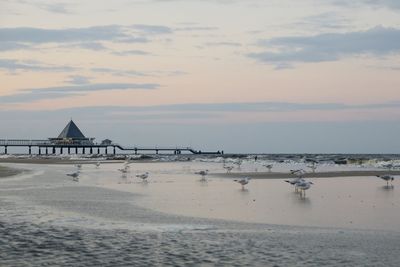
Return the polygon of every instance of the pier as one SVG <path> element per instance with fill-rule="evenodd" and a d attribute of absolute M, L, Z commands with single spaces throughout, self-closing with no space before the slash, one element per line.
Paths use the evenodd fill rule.
<path fill-rule="evenodd" d="M 4 149 L 4 154 L 8 154 L 10 147 L 21 147 L 26 148 L 27 154 L 32 155 L 35 149 L 38 155 L 73 154 L 110 154 L 117 155 L 117 150 L 131 152 L 134 154 L 151 153 L 157 154 L 162 153 L 168 153 L 178 155 L 183 153 L 200 154 L 223 154 L 223 151 L 211 152 L 196 150 L 190 147 L 157 147 L 124 146 L 107 139 L 99 143 L 94 142 L 94 138 L 89 138 L 85 137 L 75 123 L 71 120 L 57 138 L 51 138 L 40 140 L 18 139 L 0 139 L 0 147 Z"/>

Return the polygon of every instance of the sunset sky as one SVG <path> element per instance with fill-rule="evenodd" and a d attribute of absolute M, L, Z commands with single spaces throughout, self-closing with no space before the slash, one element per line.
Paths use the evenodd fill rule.
<path fill-rule="evenodd" d="M 57 135 L 72 117 L 86 135 L 97 139 L 108 138 L 120 143 L 135 145 L 183 145 L 205 150 L 223 150 L 227 152 L 288 153 L 400 153 L 400 0 L 306 0 L 302 1 L 286 0 L 112 0 L 59 1 L 55 0 L 0 0 L 0 138 L 45 138 Z"/>

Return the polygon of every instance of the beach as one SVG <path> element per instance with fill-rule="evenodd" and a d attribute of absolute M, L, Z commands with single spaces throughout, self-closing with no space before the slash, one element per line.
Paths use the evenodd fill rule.
<path fill-rule="evenodd" d="M 241 266 L 245 265 L 260 266 L 335 266 L 339 264 L 355 266 L 396 266 L 400 257 L 397 249 L 400 244 L 400 198 L 397 192 L 398 181 L 394 180 L 393 187 L 386 188 L 384 182 L 373 175 L 384 170 L 361 169 L 357 166 L 320 166 L 320 171 L 326 175 L 324 179 L 310 178 L 315 184 L 302 199 L 284 179 L 289 178 L 288 169 L 302 165 L 290 163 L 273 166 L 276 170 L 271 173 L 264 172 L 259 166 L 250 160 L 226 174 L 221 161 L 200 159 L 187 162 L 178 161 L 168 162 L 135 161 L 130 163 L 130 172 L 124 176 L 117 170 L 125 166 L 123 161 L 103 163 L 97 168 L 93 161 L 82 165 L 78 183 L 65 175 L 76 170 L 75 162 L 55 164 L 0 163 L 6 167 L 30 171 L 0 180 L 0 245 L 2 249 L 0 256 L 2 266 L 36 266 L 40 265 L 81 266 L 126 266 L 134 263 L 139 266 L 150 265 L 177 266 L 198 265 Z M 243 189 L 232 180 L 247 175 L 255 178 Z M 196 172 L 207 168 L 210 173 L 204 182 Z M 143 182 L 135 175 L 149 171 L 148 182 Z"/>

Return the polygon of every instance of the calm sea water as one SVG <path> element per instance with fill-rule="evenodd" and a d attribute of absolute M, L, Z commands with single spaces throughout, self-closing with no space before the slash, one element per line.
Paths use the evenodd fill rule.
<path fill-rule="evenodd" d="M 244 192 L 231 180 L 210 177 L 207 183 L 201 182 L 193 172 L 205 168 L 215 171 L 222 170 L 221 163 L 193 162 L 189 163 L 171 163 L 131 164 L 131 174 L 123 178 L 117 170 L 123 164 L 103 164 L 98 170 L 92 165 L 83 165 L 80 182 L 73 182 L 64 174 L 74 171 L 74 166 L 18 165 L 26 169 L 31 169 L 32 173 L 0 180 L 0 266 L 186 266 L 191 265 L 218 266 L 398 266 L 400 258 L 399 199 L 396 186 L 387 191 L 379 179 L 365 178 L 338 178 L 315 180 L 315 186 L 308 192 L 306 199 L 300 199 L 287 184 L 280 180 L 262 180 L 252 181 Z M 142 183 L 133 176 L 144 171 L 150 171 L 149 183 Z M 254 167 L 246 163 L 242 168 L 245 172 Z M 282 170 L 291 166 L 279 166 Z"/>

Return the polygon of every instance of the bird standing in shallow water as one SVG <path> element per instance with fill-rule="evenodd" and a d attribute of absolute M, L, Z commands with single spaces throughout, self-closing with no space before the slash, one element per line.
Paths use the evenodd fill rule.
<path fill-rule="evenodd" d="M 387 183 L 387 187 L 389 187 L 389 181 L 391 182 L 391 186 L 393 186 L 392 182 L 394 179 L 394 177 L 390 175 L 378 175 L 376 176 L 386 181 Z"/>
<path fill-rule="evenodd" d="M 79 178 L 80 172 L 78 171 L 73 173 L 67 174 L 65 175 L 72 177 L 72 180 L 76 182 L 80 181 L 79 180 Z"/>
<path fill-rule="evenodd" d="M 205 181 L 206 179 L 205 178 L 209 171 L 207 170 L 202 170 L 194 173 L 202 176 L 202 177 L 201 181 Z"/>
<path fill-rule="evenodd" d="M 149 173 L 148 172 L 144 172 L 146 173 L 136 175 L 136 177 L 142 179 L 143 182 L 147 182 L 147 177 L 148 179 Z"/>
<path fill-rule="evenodd" d="M 234 181 L 242 185 L 242 190 L 246 189 L 243 187 L 248 184 L 251 179 L 252 178 L 244 177 L 246 178 L 239 179 L 235 179 Z"/>

